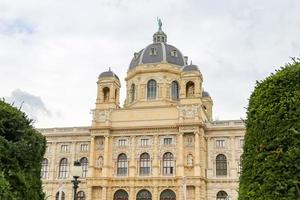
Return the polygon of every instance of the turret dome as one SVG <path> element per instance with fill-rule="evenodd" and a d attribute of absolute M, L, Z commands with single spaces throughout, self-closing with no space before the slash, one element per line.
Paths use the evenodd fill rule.
<path fill-rule="evenodd" d="M 101 73 L 98 78 L 100 79 L 101 78 L 110 77 L 114 77 L 118 79 L 119 81 L 119 78 L 115 73 L 111 71 L 111 69 L 109 69 L 109 70 Z"/>

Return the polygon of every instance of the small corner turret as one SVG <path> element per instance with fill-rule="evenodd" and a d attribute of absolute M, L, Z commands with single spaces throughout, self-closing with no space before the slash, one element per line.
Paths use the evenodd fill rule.
<path fill-rule="evenodd" d="M 121 86 L 120 81 L 117 75 L 109 69 L 109 70 L 104 72 L 99 75 L 97 83 L 97 92 L 96 105 L 96 109 L 100 109 L 100 110 L 113 108 L 111 109 L 119 108 L 119 100 L 120 88 Z"/>

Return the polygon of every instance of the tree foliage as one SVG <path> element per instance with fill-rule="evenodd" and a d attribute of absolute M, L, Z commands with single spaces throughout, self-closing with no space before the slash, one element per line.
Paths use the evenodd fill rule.
<path fill-rule="evenodd" d="M 257 83 L 254 91 L 251 95 L 247 112 L 246 129 L 244 152 L 242 156 L 242 173 L 240 177 L 239 200 L 271 200 L 275 199 L 290 200 L 300 199 L 300 64 L 299 59 L 293 59 L 293 63 L 289 64 L 277 71 L 263 81 Z"/>
<path fill-rule="evenodd" d="M 18 109 L 6 103 L 2 100 L 0 100 L 0 200 L 39 200 L 44 198 L 44 194 L 42 190 L 42 184 L 40 178 L 41 163 L 45 150 L 45 138 L 33 128 L 32 123 L 25 114 Z"/>

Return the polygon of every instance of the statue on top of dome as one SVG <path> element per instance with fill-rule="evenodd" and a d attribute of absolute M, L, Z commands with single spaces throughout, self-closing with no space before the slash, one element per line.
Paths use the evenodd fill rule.
<path fill-rule="evenodd" d="M 159 27 L 159 31 L 163 30 L 161 29 L 162 25 L 162 22 L 160 18 L 157 18 L 158 25 Z"/>

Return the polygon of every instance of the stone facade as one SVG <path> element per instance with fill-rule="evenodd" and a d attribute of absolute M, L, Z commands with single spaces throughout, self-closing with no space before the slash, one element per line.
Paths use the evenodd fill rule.
<path fill-rule="evenodd" d="M 84 170 L 79 189 L 78 199 L 97 200 L 115 199 L 120 200 L 151 200 L 184 200 L 194 200 L 237 199 L 238 182 L 240 170 L 240 157 L 242 153 L 243 139 L 245 128 L 243 122 L 238 120 L 224 121 L 212 121 L 212 110 L 213 102 L 208 93 L 203 90 L 203 77 L 199 69 L 194 65 L 187 65 L 186 58 L 182 57 L 185 63 L 183 67 L 177 64 L 176 58 L 178 50 L 165 44 L 166 36 L 160 29 L 153 38 L 160 36 L 164 39 L 160 44 L 163 49 L 156 52 L 156 47 L 147 48 L 135 54 L 126 78 L 126 98 L 123 108 L 119 104 L 119 96 L 121 85 L 118 77 L 111 71 L 100 74 L 98 81 L 96 105 L 92 112 L 93 119 L 90 127 L 59 128 L 39 129 L 47 138 L 47 151 L 43 162 L 42 177 L 44 189 L 49 199 L 58 199 L 58 191 L 63 191 L 59 197 L 67 199 L 72 199 L 71 171 L 74 160 L 80 160 Z M 160 61 L 153 62 L 156 57 L 149 59 L 144 56 L 159 56 L 159 51 L 163 54 Z"/>

